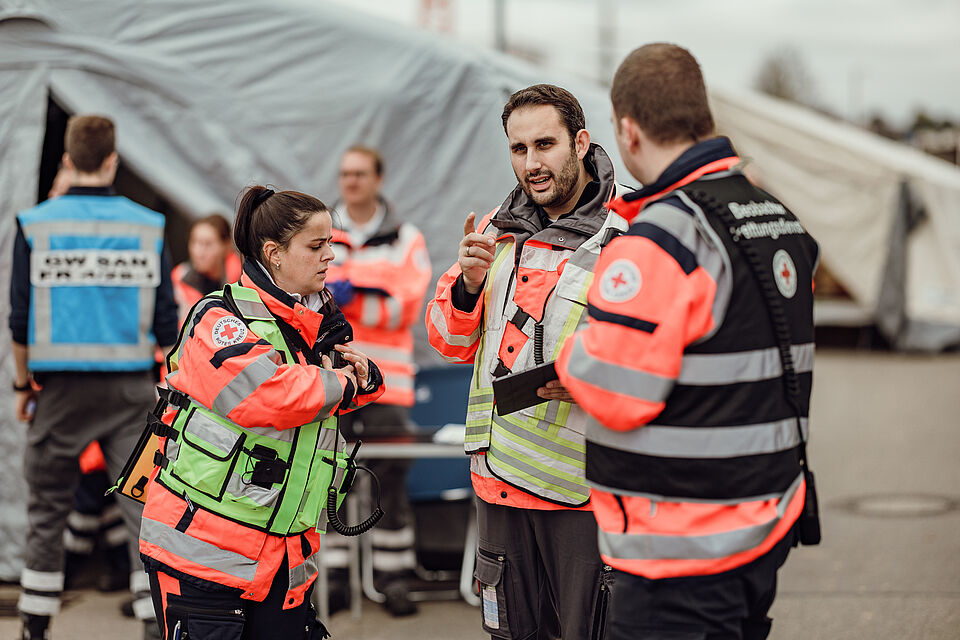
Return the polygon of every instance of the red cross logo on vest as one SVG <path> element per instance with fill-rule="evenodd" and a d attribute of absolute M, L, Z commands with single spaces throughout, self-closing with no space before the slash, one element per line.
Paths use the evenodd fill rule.
<path fill-rule="evenodd" d="M 606 269 L 600 279 L 599 289 L 600 297 L 609 302 L 620 303 L 631 299 L 639 292 L 642 284 L 641 270 L 630 260 L 621 258 L 613 261 Z"/>
<path fill-rule="evenodd" d="M 780 249 L 774 254 L 773 261 L 773 272 L 775 281 L 778 289 L 783 296 L 788 299 L 793 297 L 797 290 L 797 272 L 795 264 L 789 254 L 786 250 Z"/>
<path fill-rule="evenodd" d="M 233 316 L 222 318 L 216 322 L 213 328 L 211 337 L 214 344 L 219 347 L 223 347 L 241 343 L 245 338 L 247 334 L 247 329 L 245 324 L 239 319 Z"/>

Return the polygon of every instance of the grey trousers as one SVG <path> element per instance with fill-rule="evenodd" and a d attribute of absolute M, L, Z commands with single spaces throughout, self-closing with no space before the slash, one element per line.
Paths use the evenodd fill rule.
<path fill-rule="evenodd" d="M 483 629 L 493 637 L 514 640 L 538 639 L 589 640 L 601 637 L 608 593 L 612 585 L 612 572 L 602 564 L 597 545 L 597 525 L 592 512 L 568 510 L 530 510 L 494 505 L 478 500 L 479 544 L 476 575 L 481 588 Z"/>
<path fill-rule="evenodd" d="M 25 550 L 25 568 L 21 578 L 22 591 L 18 607 L 21 612 L 36 615 L 53 615 L 59 611 L 59 596 L 63 586 L 64 554 L 63 539 L 67 518 L 74 504 L 74 497 L 80 478 L 79 455 L 90 442 L 97 440 L 103 452 L 111 482 L 115 480 L 136 444 L 145 424 L 146 413 L 154 408 L 156 400 L 151 372 L 146 371 L 115 373 L 54 373 L 41 375 L 43 389 L 38 393 L 35 416 L 28 428 L 24 467 L 29 490 L 28 509 L 28 526 Z M 138 618 L 147 619 L 153 617 L 148 584 L 139 555 L 138 544 L 142 504 L 120 496 L 117 501 L 130 538 L 131 591 L 147 597 L 144 602 L 135 601 L 134 608 Z"/>

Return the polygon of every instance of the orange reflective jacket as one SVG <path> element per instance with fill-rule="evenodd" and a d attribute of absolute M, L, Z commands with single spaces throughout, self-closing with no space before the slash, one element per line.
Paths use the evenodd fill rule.
<path fill-rule="evenodd" d="M 183 330 L 183 336 L 176 354 L 177 369 L 167 377 L 169 386 L 189 396 L 194 401 L 246 429 L 268 429 L 289 430 L 372 402 L 378 398 L 382 388 L 357 396 L 353 383 L 340 373 L 308 364 L 302 352 L 292 349 L 296 362 L 285 362 L 273 345 L 255 334 L 229 310 L 222 299 L 206 299 L 194 309 Z M 289 585 L 283 608 L 297 607 L 317 573 L 316 555 L 320 548 L 319 533 L 314 528 L 287 536 L 270 534 L 203 509 L 159 484 L 154 473 L 147 496 L 141 528 L 140 551 L 145 555 L 186 574 L 244 590 L 242 597 L 256 601 L 264 600 L 285 554 L 289 564 Z M 272 314 L 298 332 L 308 346 L 317 343 L 324 316 L 307 308 L 271 284 L 255 264 L 247 263 L 239 284 L 254 290 Z M 170 424 L 177 410 L 172 406 L 163 419 Z"/>
<path fill-rule="evenodd" d="M 784 206 L 753 186 L 733 167 L 739 162 L 727 140 L 720 138 L 694 145 L 652 185 L 608 205 L 632 226 L 602 251 L 588 298 L 589 323 L 563 346 L 556 365 L 561 381 L 593 419 L 587 426 L 587 471 L 603 560 L 617 569 L 652 579 L 713 574 L 739 567 L 769 551 L 791 528 L 803 507 L 804 485 L 797 451 L 806 434 L 813 353 L 812 278 L 817 256 L 816 244 Z M 780 282 L 793 342 L 792 349 L 804 401 L 799 418 L 787 401 L 777 345 L 756 278 L 730 236 L 730 232 L 753 236 L 752 244 Z M 736 213 L 740 226 L 730 231 L 695 199 L 706 193 Z"/>
<path fill-rule="evenodd" d="M 357 295 L 342 307 L 355 332 L 354 346 L 378 363 L 384 378 L 384 392 L 378 403 L 408 406 L 414 405 L 414 341 L 412 327 L 417 322 L 431 276 L 432 270 L 423 235 L 412 225 L 398 221 L 388 204 L 383 221 L 375 234 L 360 246 L 354 246 L 347 232 L 334 228 L 333 239 L 336 257 L 329 267 L 328 281 L 349 280 Z"/>

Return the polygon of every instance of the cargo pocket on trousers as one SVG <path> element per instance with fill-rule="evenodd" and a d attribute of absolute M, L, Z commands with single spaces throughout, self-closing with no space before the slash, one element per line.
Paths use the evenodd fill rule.
<path fill-rule="evenodd" d="M 474 577 L 478 580 L 482 603 L 482 629 L 495 637 L 509 639 L 513 637 L 509 623 L 505 589 L 503 583 L 505 564 L 505 559 L 503 555 L 489 556 L 482 549 L 478 549 L 476 567 Z"/>
<path fill-rule="evenodd" d="M 242 609 L 210 609 L 170 605 L 167 609 L 167 640 L 175 640 L 179 638 L 186 638 L 190 640 L 240 640 L 243 634 L 245 619 Z"/>

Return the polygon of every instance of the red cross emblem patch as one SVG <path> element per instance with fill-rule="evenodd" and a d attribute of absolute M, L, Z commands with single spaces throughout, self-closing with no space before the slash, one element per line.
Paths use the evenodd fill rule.
<path fill-rule="evenodd" d="M 216 322 L 212 331 L 212 340 L 216 346 L 223 347 L 237 344 L 243 341 L 247 334 L 247 329 L 244 323 L 239 319 L 232 316 L 222 318 Z"/>
<path fill-rule="evenodd" d="M 634 297 L 640 290 L 642 283 L 642 278 L 639 268 L 631 261 L 627 259 L 617 259 L 612 262 L 604 272 L 600 279 L 599 292 L 604 300 L 615 303 L 624 302 Z"/>
<path fill-rule="evenodd" d="M 773 272 L 776 284 L 781 294 L 786 298 L 792 298 L 795 294 L 797 290 L 797 271 L 794 262 L 787 251 L 781 249 L 774 254 L 773 261 Z"/>

